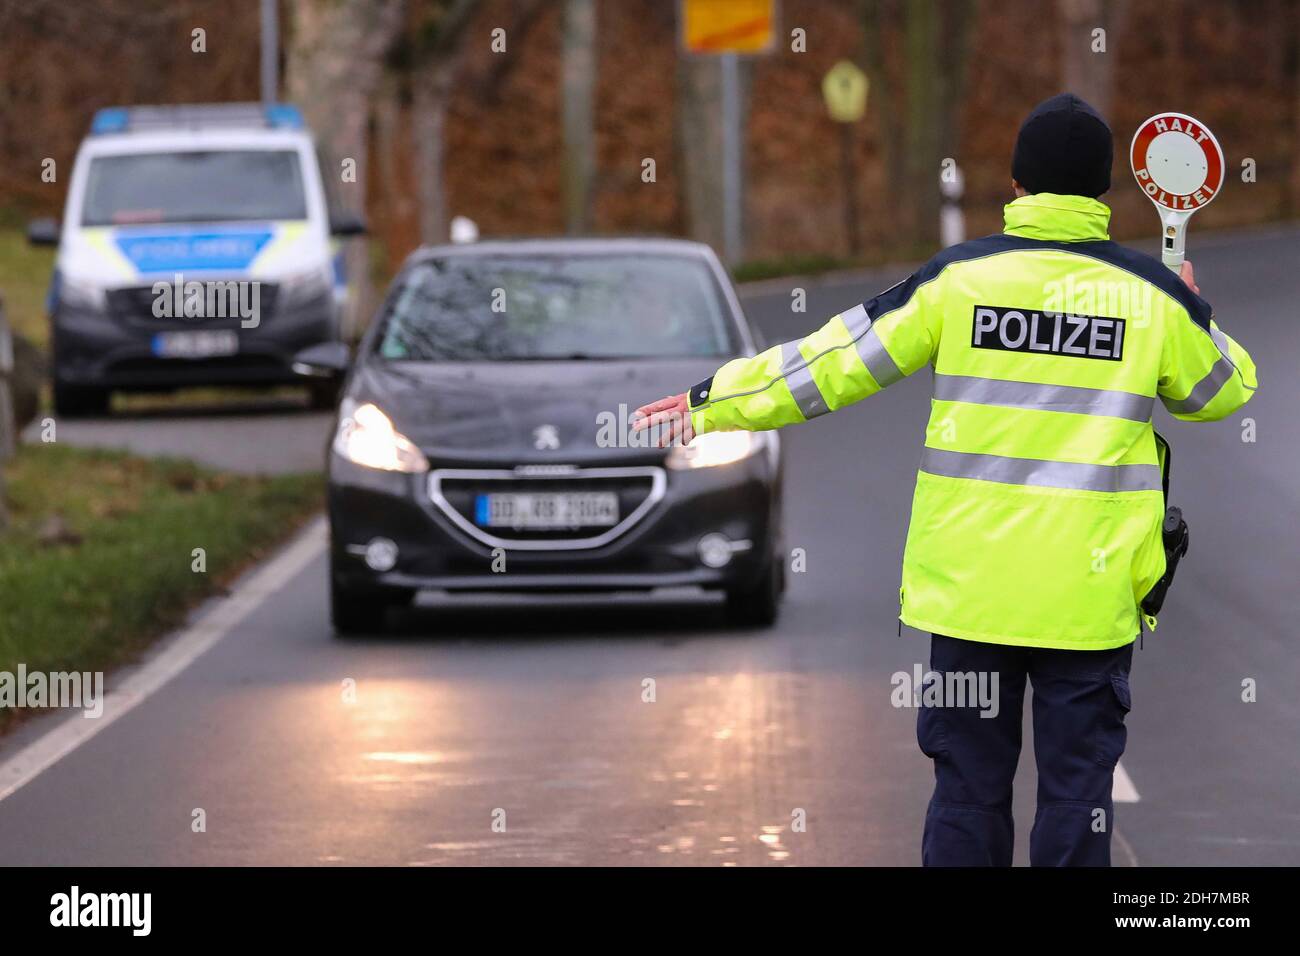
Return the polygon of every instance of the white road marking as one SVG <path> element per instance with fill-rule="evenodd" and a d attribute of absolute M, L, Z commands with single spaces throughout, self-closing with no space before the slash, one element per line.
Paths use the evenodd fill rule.
<path fill-rule="evenodd" d="M 1113 837 L 1118 856 L 1122 857 L 1127 861 L 1122 864 L 1115 864 L 1136 867 L 1140 865 L 1135 851 L 1131 844 L 1124 836 L 1120 829 L 1117 826 L 1113 833 Z"/>
<path fill-rule="evenodd" d="M 326 522 L 319 517 L 311 521 L 294 541 L 198 620 L 182 630 L 155 655 L 105 695 L 103 713 L 99 718 L 87 719 L 79 711 L 0 764 L 0 801 L 5 799 L 147 699 L 240 624 L 256 608 L 285 585 L 320 553 L 327 541 Z"/>
<path fill-rule="evenodd" d="M 1139 802 L 1140 796 L 1131 778 L 1121 763 L 1117 763 L 1114 773 L 1112 791 L 1112 801 L 1118 803 L 1134 803 Z"/>

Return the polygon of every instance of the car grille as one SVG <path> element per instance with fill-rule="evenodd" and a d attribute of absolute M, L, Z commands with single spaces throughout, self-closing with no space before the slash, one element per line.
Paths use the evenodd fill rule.
<path fill-rule="evenodd" d="M 179 323 L 212 327 L 233 327 L 239 325 L 240 319 L 237 309 L 239 303 L 237 299 L 224 299 L 227 315 L 210 317 L 160 316 L 154 315 L 154 304 L 160 295 L 174 295 L 173 287 L 169 282 L 165 292 L 155 294 L 152 286 L 131 287 L 111 290 L 107 293 L 107 301 L 110 313 L 117 319 L 132 323 L 141 323 L 155 326 L 165 324 L 174 326 Z M 263 322 L 274 315 L 278 288 L 275 283 L 261 282 L 258 289 L 258 323 Z M 214 282 L 223 282 L 226 280 L 210 280 Z M 245 291 L 245 302 L 248 295 Z M 209 280 L 194 280 L 204 282 Z"/>
<path fill-rule="evenodd" d="M 515 469 L 436 469 L 429 476 L 429 493 L 434 503 L 456 526 L 480 543 L 493 547 L 522 550 L 561 550 L 600 547 L 618 538 L 640 522 L 663 496 L 667 479 L 662 468 L 652 466 L 636 467 L 580 468 L 565 466 L 522 466 Z M 617 494 L 619 521 L 611 527 L 588 527 L 572 529 L 516 529 L 504 527 L 481 527 L 475 521 L 475 503 L 479 494 L 510 492 L 580 492 L 585 491 L 612 491 Z"/>

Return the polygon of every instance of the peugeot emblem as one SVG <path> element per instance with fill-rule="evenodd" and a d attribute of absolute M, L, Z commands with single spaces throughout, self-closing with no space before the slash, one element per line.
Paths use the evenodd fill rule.
<path fill-rule="evenodd" d="M 548 450 L 554 450 L 560 448 L 560 441 L 557 426 L 549 424 L 544 424 L 537 427 L 533 430 L 534 448 L 539 451 Z"/>

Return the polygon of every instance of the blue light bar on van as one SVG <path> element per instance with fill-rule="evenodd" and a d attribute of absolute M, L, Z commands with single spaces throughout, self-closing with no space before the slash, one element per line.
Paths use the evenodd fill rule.
<path fill-rule="evenodd" d="M 124 108 L 118 107 L 102 108 L 96 112 L 92 120 L 91 133 L 96 134 L 104 134 L 126 131 L 129 125 L 129 112 Z"/>
<path fill-rule="evenodd" d="M 91 134 L 102 134 L 183 129 L 260 128 L 303 130 L 307 126 L 297 106 L 285 103 L 216 103 L 153 106 L 109 107 L 98 110 L 92 121 Z"/>
<path fill-rule="evenodd" d="M 265 113 L 267 124 L 274 128 L 304 129 L 305 123 L 302 114 L 296 106 L 284 103 L 274 103 L 265 105 Z"/>

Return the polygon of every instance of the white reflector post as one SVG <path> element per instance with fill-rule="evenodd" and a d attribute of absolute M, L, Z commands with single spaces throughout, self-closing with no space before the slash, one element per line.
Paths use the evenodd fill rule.
<path fill-rule="evenodd" d="M 464 244 L 476 242 L 479 237 L 479 230 L 476 222 L 466 216 L 456 216 L 450 222 L 450 238 L 453 243 Z"/>

